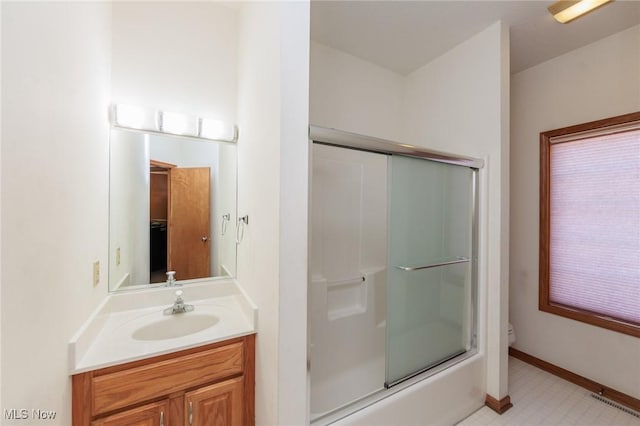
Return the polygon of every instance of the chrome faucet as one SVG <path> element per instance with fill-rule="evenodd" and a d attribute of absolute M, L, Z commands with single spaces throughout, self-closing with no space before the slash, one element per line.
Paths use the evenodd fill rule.
<path fill-rule="evenodd" d="M 171 315 L 184 313 L 193 311 L 195 306 L 191 305 L 185 304 L 181 294 L 183 294 L 182 290 L 178 290 L 175 294 L 176 294 L 176 299 L 172 307 L 167 308 L 163 312 L 164 315 Z"/>
<path fill-rule="evenodd" d="M 166 271 L 167 279 L 165 286 L 170 287 L 179 286 L 182 284 L 178 284 L 176 279 L 175 278 L 176 271 Z"/>

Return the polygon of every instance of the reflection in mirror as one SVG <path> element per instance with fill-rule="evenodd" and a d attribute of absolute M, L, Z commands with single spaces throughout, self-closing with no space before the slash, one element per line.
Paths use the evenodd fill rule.
<path fill-rule="evenodd" d="M 109 287 L 111 291 L 126 289 L 142 284 L 166 283 L 168 271 L 175 271 L 175 279 L 179 281 L 212 277 L 235 276 L 236 260 L 235 227 L 236 219 L 236 144 L 217 142 L 111 128 L 110 144 Z"/>

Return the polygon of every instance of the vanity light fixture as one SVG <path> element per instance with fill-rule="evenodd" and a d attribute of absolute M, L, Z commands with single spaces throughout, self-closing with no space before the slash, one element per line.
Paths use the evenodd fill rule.
<path fill-rule="evenodd" d="M 579 1 L 559 1 L 548 7 L 549 11 L 558 22 L 563 23 L 567 23 L 601 6 L 613 0 L 581 0 Z"/>
<path fill-rule="evenodd" d="M 123 104 L 113 104 L 110 108 L 110 121 L 113 126 L 160 134 L 166 134 L 224 142 L 238 143 L 238 131 L 237 126 L 230 126 L 219 120 L 198 117 L 177 112 L 156 110 L 142 107 Z"/>
<path fill-rule="evenodd" d="M 112 110 L 112 119 L 115 124 L 121 127 L 124 127 L 136 129 L 155 130 L 157 129 L 157 125 L 155 121 L 155 114 L 148 111 L 141 107 L 123 104 L 116 104 Z"/>

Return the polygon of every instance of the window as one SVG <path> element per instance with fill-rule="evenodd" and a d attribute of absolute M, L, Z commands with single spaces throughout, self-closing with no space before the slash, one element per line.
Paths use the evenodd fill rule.
<path fill-rule="evenodd" d="M 635 336 L 640 338 L 640 111 L 626 115 L 541 133 L 540 208 L 540 283 L 539 306 L 541 310 Z"/>

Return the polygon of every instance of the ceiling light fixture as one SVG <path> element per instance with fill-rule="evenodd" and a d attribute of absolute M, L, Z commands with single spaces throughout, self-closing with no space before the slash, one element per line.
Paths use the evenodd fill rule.
<path fill-rule="evenodd" d="M 567 23 L 601 6 L 613 0 L 582 0 L 580 1 L 559 1 L 548 7 L 549 12 L 553 15 L 556 20 L 561 23 Z"/>

